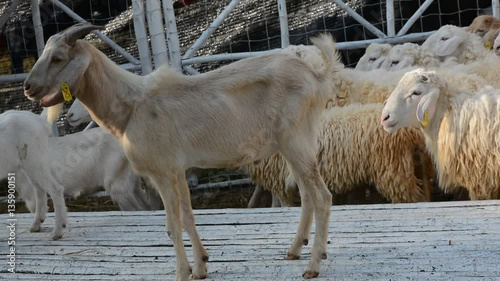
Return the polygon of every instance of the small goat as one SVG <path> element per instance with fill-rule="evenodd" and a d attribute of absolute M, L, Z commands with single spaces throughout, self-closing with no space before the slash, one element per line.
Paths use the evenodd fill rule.
<path fill-rule="evenodd" d="M 31 212 L 35 211 L 35 217 L 30 229 L 31 233 L 40 231 L 40 227 L 46 217 L 47 209 L 47 193 L 50 195 L 54 204 L 55 218 L 55 226 L 52 233 L 52 239 L 56 240 L 62 237 L 63 231 L 67 221 L 66 214 L 66 208 L 63 195 L 64 187 L 54 179 L 50 171 L 48 161 L 48 142 L 52 134 L 48 121 L 50 122 L 56 119 L 59 113 L 53 114 L 49 110 L 45 109 L 41 116 L 28 111 L 10 110 L 0 114 L 0 153 L 2 156 L 0 163 L 0 175 L 6 175 L 13 172 L 17 174 L 16 178 L 19 195 L 26 200 L 26 205 Z M 24 186 L 34 187 L 31 189 L 23 189 Z"/>
<path fill-rule="evenodd" d="M 165 66 L 144 77 L 135 75 L 122 69 L 89 43 L 78 39 L 99 27 L 88 24 L 77 24 L 49 38 L 43 53 L 24 82 L 24 94 L 44 106 L 61 103 L 64 99 L 60 87 L 65 82 L 91 114 L 93 120 L 116 136 L 122 145 L 126 155 L 136 172 L 150 178 L 159 192 L 165 206 L 167 231 L 175 247 L 177 268 L 176 280 L 188 280 L 191 272 L 182 240 L 182 226 L 187 232 L 192 244 L 194 258 L 193 279 L 205 278 L 208 255 L 197 232 L 191 207 L 190 196 L 185 177 L 185 170 L 190 167 L 210 168 L 233 167 L 267 158 L 278 151 L 284 156 L 299 187 L 302 200 L 302 212 L 297 232 L 286 256 L 287 260 L 300 258 L 303 245 L 307 244 L 313 216 L 316 220 L 315 236 L 310 260 L 302 277 L 313 278 L 319 275 L 320 261 L 325 258 L 330 211 L 332 196 L 320 175 L 316 158 L 317 144 L 321 115 L 329 99 L 334 99 L 333 71 L 339 59 L 335 52 L 335 44 L 329 35 L 314 40 L 316 46 L 321 50 L 324 61 L 324 67 L 317 70 L 296 56 L 285 54 L 271 54 L 242 60 L 201 75 L 185 76 Z"/>

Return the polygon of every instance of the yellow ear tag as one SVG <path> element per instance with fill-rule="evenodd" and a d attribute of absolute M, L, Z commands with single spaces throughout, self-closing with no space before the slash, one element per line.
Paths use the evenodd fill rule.
<path fill-rule="evenodd" d="M 491 49 L 491 44 L 490 40 L 487 40 L 485 44 L 486 49 L 489 50 Z"/>
<path fill-rule="evenodd" d="M 67 101 L 71 101 L 72 99 L 72 97 L 69 85 L 65 82 L 62 82 L 61 85 L 61 89 L 63 96 L 64 100 Z"/>
<path fill-rule="evenodd" d="M 429 113 L 430 112 L 426 111 L 424 113 L 424 119 L 421 123 L 423 127 L 424 127 L 428 126 L 429 118 Z"/>

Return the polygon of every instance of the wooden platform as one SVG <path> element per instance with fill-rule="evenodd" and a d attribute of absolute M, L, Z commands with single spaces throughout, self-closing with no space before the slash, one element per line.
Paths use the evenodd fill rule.
<path fill-rule="evenodd" d="M 347 206 L 333 206 L 329 237 L 328 259 L 323 262 L 319 280 L 500 280 L 500 201 L 457 202 Z M 54 222 L 52 213 L 43 226 L 42 233 L 29 233 L 28 229 L 32 218 L 30 214 L 18 214 L 16 243 L 17 274 L 7 273 L 6 261 L 1 262 L 0 280 L 174 280 L 175 260 L 172 245 L 165 232 L 163 211 L 155 212 L 94 212 L 69 214 L 69 227 L 61 241 L 51 241 L 49 233 Z M 277 209 L 224 209 L 196 211 L 198 229 L 210 256 L 208 280 L 300 280 L 309 256 L 311 245 L 305 247 L 302 260 L 288 261 L 283 258 L 297 226 L 300 212 L 298 208 Z M 7 216 L 2 214 L 0 257 L 6 260 L 7 248 Z M 192 254 L 188 245 L 188 256 L 192 262 Z"/>

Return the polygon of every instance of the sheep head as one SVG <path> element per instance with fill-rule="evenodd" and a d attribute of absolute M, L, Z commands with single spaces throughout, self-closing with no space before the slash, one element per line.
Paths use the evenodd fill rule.
<path fill-rule="evenodd" d="M 500 33 L 497 33 L 496 39 L 494 41 L 493 50 L 497 56 L 500 56 Z"/>
<path fill-rule="evenodd" d="M 437 31 L 430 36 L 422 45 L 423 48 L 427 49 L 437 56 L 441 58 L 441 62 L 442 61 L 449 57 L 456 57 L 458 58 L 463 51 L 463 43 L 467 41 L 468 36 L 466 31 L 459 27 L 451 25 L 444 25 Z"/>
<path fill-rule="evenodd" d="M 404 43 L 406 44 L 398 45 L 394 46 L 389 52 L 382 66 L 382 68 L 392 71 L 400 70 L 414 65 L 416 60 L 416 57 L 420 51 L 419 49 L 420 47 L 419 45 L 412 43 Z"/>
<path fill-rule="evenodd" d="M 92 121 L 91 115 L 90 114 L 81 102 L 77 99 L 75 99 L 75 100 L 69 109 L 67 113 L 67 119 L 69 124 L 73 127 L 75 127 L 83 123 L 87 123 Z"/>
<path fill-rule="evenodd" d="M 391 45 L 387 44 L 371 43 L 367 48 L 364 55 L 360 58 L 355 68 L 364 71 L 381 68 L 381 67 L 385 60 L 387 55 L 391 49 Z"/>
<path fill-rule="evenodd" d="M 103 29 L 102 27 L 92 25 L 89 23 L 81 23 L 72 26 L 61 32 L 50 37 L 46 44 L 43 52 L 33 67 L 32 70 L 24 82 L 24 93 L 30 100 L 40 101 L 40 105 L 45 107 L 54 105 L 64 101 L 60 85 L 64 82 L 68 84 L 69 88 L 76 91 L 78 89 L 77 85 L 85 72 L 91 60 L 91 55 L 87 53 L 81 44 L 77 40 L 81 38 L 93 30 Z"/>
<path fill-rule="evenodd" d="M 469 32 L 475 33 L 482 37 L 490 28 L 492 24 L 496 19 L 493 16 L 489 15 L 480 15 L 475 18 L 472 23 L 468 26 L 466 30 Z"/>
<path fill-rule="evenodd" d="M 432 121 L 435 111 L 437 102 L 440 95 L 442 82 L 441 78 L 433 71 L 425 71 L 422 69 L 418 69 L 406 73 L 402 78 L 387 100 L 382 112 L 381 119 L 381 123 L 383 127 L 387 132 L 392 133 L 396 132 L 399 128 L 418 126 L 419 124 L 424 127 L 428 126 Z"/>

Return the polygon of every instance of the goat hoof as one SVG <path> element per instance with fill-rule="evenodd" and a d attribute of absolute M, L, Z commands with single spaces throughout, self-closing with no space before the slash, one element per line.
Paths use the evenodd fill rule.
<path fill-rule="evenodd" d="M 304 239 L 302 242 L 304 246 L 308 245 L 308 239 Z"/>
<path fill-rule="evenodd" d="M 307 271 L 302 275 L 304 279 L 308 279 L 315 278 L 319 276 L 319 272 L 311 271 Z"/>
<path fill-rule="evenodd" d="M 30 232 L 34 233 L 36 232 L 40 232 L 40 226 L 38 225 L 36 226 L 31 226 L 30 228 Z"/>
<path fill-rule="evenodd" d="M 62 238 L 63 234 L 53 234 L 52 236 L 52 240 L 58 240 Z"/>
<path fill-rule="evenodd" d="M 297 260 L 301 257 L 296 255 L 295 255 L 288 252 L 286 256 L 285 257 L 286 260 Z"/>
<path fill-rule="evenodd" d="M 206 279 L 206 274 L 204 275 L 199 275 L 193 274 L 192 277 L 192 279 L 197 280 Z"/>
<path fill-rule="evenodd" d="M 321 255 L 321 259 L 324 260 L 328 259 L 327 258 L 327 254 L 326 253 L 322 253 Z"/>

